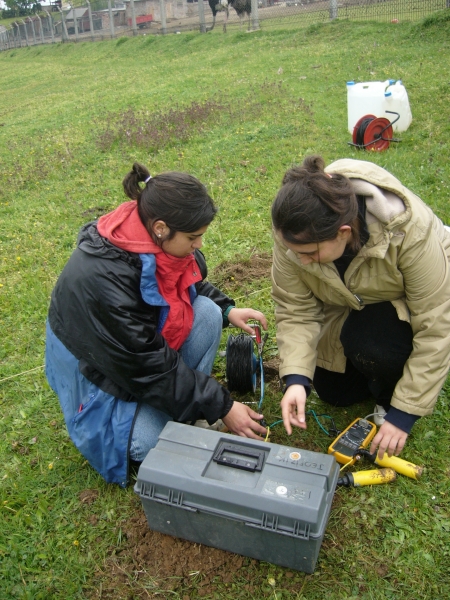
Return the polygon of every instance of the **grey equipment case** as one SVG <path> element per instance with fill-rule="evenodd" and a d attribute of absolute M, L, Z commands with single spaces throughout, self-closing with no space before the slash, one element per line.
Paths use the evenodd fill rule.
<path fill-rule="evenodd" d="M 309 573 L 314 570 L 324 534 L 339 473 L 339 467 L 333 456 L 170 422 L 161 433 L 156 447 L 150 451 L 140 467 L 134 490 L 140 496 L 149 526 L 153 530 L 195 542 Z"/>

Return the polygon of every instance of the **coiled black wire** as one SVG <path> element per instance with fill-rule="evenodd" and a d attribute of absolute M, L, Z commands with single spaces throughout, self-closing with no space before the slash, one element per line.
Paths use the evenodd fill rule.
<path fill-rule="evenodd" d="M 253 345 L 253 339 L 249 336 L 244 334 L 240 334 L 236 336 L 230 335 L 227 340 L 226 357 L 226 370 L 227 386 L 230 391 L 235 391 L 240 393 L 255 392 L 255 387 Z"/>
<path fill-rule="evenodd" d="M 368 126 L 374 119 L 373 117 L 369 117 L 363 119 L 358 127 L 357 132 L 356 130 L 355 143 L 359 146 L 364 146 L 364 135 Z"/>

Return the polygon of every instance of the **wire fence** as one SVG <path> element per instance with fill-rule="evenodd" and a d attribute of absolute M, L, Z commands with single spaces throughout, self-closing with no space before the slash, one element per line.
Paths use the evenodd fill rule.
<path fill-rule="evenodd" d="M 61 8 L 58 2 L 53 3 L 50 9 L 35 15 L 17 19 L 8 27 L 0 27 L 0 50 L 43 44 L 102 40 L 127 36 L 177 33 L 183 31 L 195 30 L 205 33 L 215 28 L 224 30 L 239 29 L 243 31 L 254 31 L 262 28 L 279 27 L 299 27 L 336 20 L 365 20 L 390 22 L 417 21 L 438 11 L 450 8 L 450 0 L 207 0 L 126 0 L 122 1 L 104 0 L 85 0 L 87 4 L 66 10 Z"/>

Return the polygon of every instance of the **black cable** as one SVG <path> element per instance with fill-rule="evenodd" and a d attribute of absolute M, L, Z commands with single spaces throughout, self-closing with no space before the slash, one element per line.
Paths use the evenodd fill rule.
<path fill-rule="evenodd" d="M 356 144 L 359 146 L 364 146 L 364 135 L 368 126 L 374 119 L 373 117 L 369 117 L 363 119 L 358 127 L 357 131 L 356 132 Z"/>
<path fill-rule="evenodd" d="M 226 352 L 226 372 L 227 386 L 230 391 L 235 391 L 240 393 L 255 392 L 254 362 L 253 349 L 253 339 L 249 336 L 244 334 L 240 334 L 236 336 L 230 335 L 228 338 Z"/>

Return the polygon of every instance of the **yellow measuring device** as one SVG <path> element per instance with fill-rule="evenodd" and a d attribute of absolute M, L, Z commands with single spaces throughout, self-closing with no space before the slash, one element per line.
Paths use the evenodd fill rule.
<path fill-rule="evenodd" d="M 332 443 L 328 449 L 328 454 L 333 454 L 337 462 L 348 465 L 353 465 L 357 459 L 356 454 L 359 448 L 365 448 L 369 445 L 376 433 L 377 428 L 375 424 L 363 418 L 356 418 Z"/>

